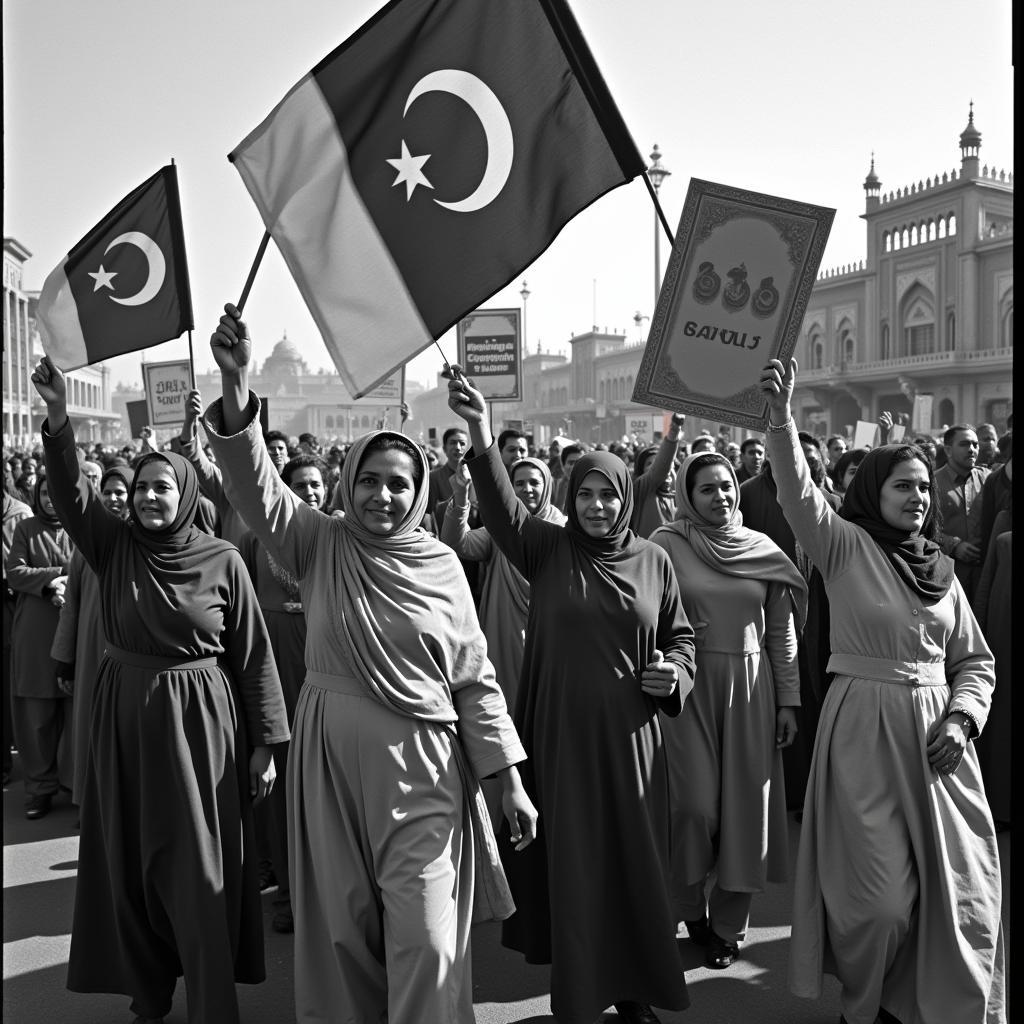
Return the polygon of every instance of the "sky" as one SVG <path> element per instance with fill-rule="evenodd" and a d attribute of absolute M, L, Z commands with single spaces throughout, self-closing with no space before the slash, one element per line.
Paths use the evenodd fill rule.
<path fill-rule="evenodd" d="M 660 188 L 661 205 L 674 232 L 691 176 L 837 209 L 821 268 L 837 267 L 865 258 L 863 182 L 873 153 L 884 193 L 960 167 L 958 139 L 973 99 L 983 164 L 1013 171 L 1011 0 L 789 0 L 700 3 L 677 0 L 569 0 L 573 10 L 636 145 L 646 157 L 656 143 L 671 174 Z M 173 158 L 177 164 L 196 325 L 193 341 L 198 373 L 214 367 L 208 341 L 225 301 L 237 301 L 263 232 L 258 212 L 226 155 L 264 118 L 294 84 L 382 5 L 374 0 L 50 0 L 5 0 L 3 7 L 4 151 L 4 232 L 32 251 L 22 281 L 35 291 L 72 246 L 123 196 Z M 570 222 L 544 254 L 482 307 L 521 307 L 523 280 L 527 284 L 526 333 L 528 349 L 568 352 L 568 339 L 595 326 L 644 339 L 655 304 L 654 208 L 641 179 L 610 192 Z M 286 332 L 314 371 L 332 363 L 291 276 L 272 243 L 259 270 L 245 312 L 259 361 Z M 435 348 L 409 363 L 406 378 L 432 385 L 442 364 Z M 114 383 L 141 384 L 140 353 L 109 360 Z M 147 350 L 147 362 L 182 358 L 189 352 L 186 338 Z M 457 358 L 454 330 L 439 341 L 448 359 Z M 660 262 L 663 274 L 671 246 L 662 232 Z"/>

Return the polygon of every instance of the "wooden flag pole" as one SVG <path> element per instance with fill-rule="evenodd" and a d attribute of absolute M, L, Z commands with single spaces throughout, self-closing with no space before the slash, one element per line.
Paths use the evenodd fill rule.
<path fill-rule="evenodd" d="M 190 376 L 190 386 L 192 390 L 196 390 L 196 380 L 194 360 L 193 345 L 192 330 L 191 327 L 188 331 L 189 356 Z"/>
<path fill-rule="evenodd" d="M 241 294 L 241 297 L 236 305 L 240 315 L 243 310 L 253 283 L 256 273 L 264 255 L 271 236 L 269 231 L 265 231 Z"/>

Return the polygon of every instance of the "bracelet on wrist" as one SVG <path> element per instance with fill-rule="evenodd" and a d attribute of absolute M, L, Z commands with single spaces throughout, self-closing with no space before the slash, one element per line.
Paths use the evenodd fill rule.
<path fill-rule="evenodd" d="M 786 432 L 792 422 L 792 416 L 784 424 L 780 425 L 771 424 L 770 420 L 767 426 L 767 432 L 772 433 L 779 433 Z"/>
<path fill-rule="evenodd" d="M 971 713 L 961 708 L 955 708 L 946 713 L 948 718 L 955 714 L 963 716 L 966 720 L 966 728 L 969 739 L 980 734 L 980 730 L 977 721 Z"/>

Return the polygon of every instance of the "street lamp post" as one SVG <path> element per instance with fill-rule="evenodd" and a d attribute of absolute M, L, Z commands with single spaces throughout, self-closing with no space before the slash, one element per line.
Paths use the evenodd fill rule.
<path fill-rule="evenodd" d="M 656 143 L 650 156 L 652 164 L 647 170 L 648 177 L 657 195 L 663 182 L 672 172 L 661 164 L 661 154 Z M 660 266 L 660 226 L 657 208 L 654 212 L 654 233 L 655 285 L 654 294 L 656 306 L 661 281 Z"/>
<path fill-rule="evenodd" d="M 527 333 L 527 299 L 531 293 L 524 278 L 520 293 L 523 304 L 523 321 L 522 344 L 522 354 L 524 358 L 528 352 Z"/>

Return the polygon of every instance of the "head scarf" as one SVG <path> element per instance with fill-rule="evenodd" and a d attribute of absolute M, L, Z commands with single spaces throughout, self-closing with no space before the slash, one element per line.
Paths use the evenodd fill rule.
<path fill-rule="evenodd" d="M 106 470 L 101 476 L 98 493 L 102 493 L 108 481 L 113 478 L 118 478 L 124 483 L 130 497 L 126 499 L 125 511 L 122 518 L 128 519 L 131 515 L 132 509 L 130 495 L 134 478 L 134 471 L 126 465 L 115 465 Z"/>
<path fill-rule="evenodd" d="M 426 456 L 402 434 L 377 430 L 358 439 L 346 457 L 338 486 L 346 517 L 331 519 L 338 531 L 337 562 L 326 597 L 336 625 L 349 644 L 356 674 L 387 707 L 406 716 L 441 722 L 457 721 L 451 695 L 453 682 L 473 673 L 491 672 L 466 577 L 453 551 L 419 528 L 427 509 L 429 478 Z M 372 443 L 379 437 L 401 438 L 422 471 L 409 512 L 391 535 L 376 535 L 363 524 L 353 498 L 360 465 Z"/>
<path fill-rule="evenodd" d="M 634 463 L 634 478 L 639 477 L 646 471 L 648 462 L 655 457 L 659 449 L 659 445 L 650 445 L 643 449 L 635 456 Z"/>
<path fill-rule="evenodd" d="M 145 548 L 155 554 L 167 554 L 184 549 L 195 541 L 201 533 L 194 524 L 200 497 L 198 478 L 193 467 L 184 457 L 172 452 L 152 452 L 144 455 L 135 461 L 133 469 L 134 475 L 129 490 L 128 501 L 135 527 L 137 541 Z M 140 523 L 135 515 L 135 495 L 139 478 L 144 467 L 155 461 L 163 461 L 170 466 L 178 486 L 180 496 L 178 509 L 173 522 L 162 530 L 156 531 L 147 528 Z"/>
<path fill-rule="evenodd" d="M 781 583 L 786 587 L 793 605 L 798 631 L 802 630 L 807 615 L 807 585 L 799 570 L 784 552 L 766 535 L 743 526 L 742 514 L 739 508 L 739 488 L 735 469 L 726 457 L 715 453 L 699 452 L 684 461 L 676 480 L 677 519 L 661 531 L 675 533 L 686 541 L 702 562 L 721 573 L 742 578 Z M 709 524 L 693 506 L 689 493 L 690 475 L 695 461 L 714 455 L 716 465 L 724 466 L 731 476 L 736 500 L 727 522 L 720 526 Z"/>
<path fill-rule="evenodd" d="M 35 484 L 33 488 L 31 505 L 34 515 L 41 521 L 52 527 L 60 528 L 62 524 L 56 512 L 51 513 L 47 513 L 43 511 L 40 495 L 42 486 L 46 484 L 46 477 L 45 473 L 39 473 L 37 477 Z"/>
<path fill-rule="evenodd" d="M 944 597 L 951 585 L 954 574 L 954 563 L 928 535 L 933 531 L 937 507 L 934 485 L 934 472 L 930 462 L 915 445 L 893 444 L 871 449 L 859 465 L 857 472 L 846 492 L 839 516 L 864 529 L 885 553 L 900 579 L 926 602 L 932 603 Z M 897 462 L 903 461 L 908 450 L 926 466 L 932 486 L 932 499 L 919 533 L 913 534 L 891 526 L 882 518 L 879 499 L 882 486 Z"/>
<path fill-rule="evenodd" d="M 637 538 L 629 528 L 633 507 L 633 489 L 629 469 L 619 457 L 609 452 L 596 451 L 583 455 L 574 465 L 570 476 L 566 501 L 567 515 L 566 530 L 571 533 L 578 544 L 594 558 L 600 559 L 614 558 L 628 551 Z M 576 512 L 576 495 L 586 476 L 595 470 L 608 479 L 622 503 L 620 512 L 609 533 L 601 538 L 590 537 L 583 529 Z"/>
<path fill-rule="evenodd" d="M 529 466 L 538 469 L 544 482 L 538 507 L 533 515 L 537 518 L 563 526 L 566 520 L 566 516 L 551 503 L 553 491 L 553 479 L 548 466 L 541 459 L 526 457 L 513 463 L 510 469 L 510 480 L 514 481 L 517 469 L 523 466 Z M 510 595 L 515 606 L 524 616 L 529 613 L 530 584 L 507 558 L 502 555 L 495 545 L 494 569 Z"/>

